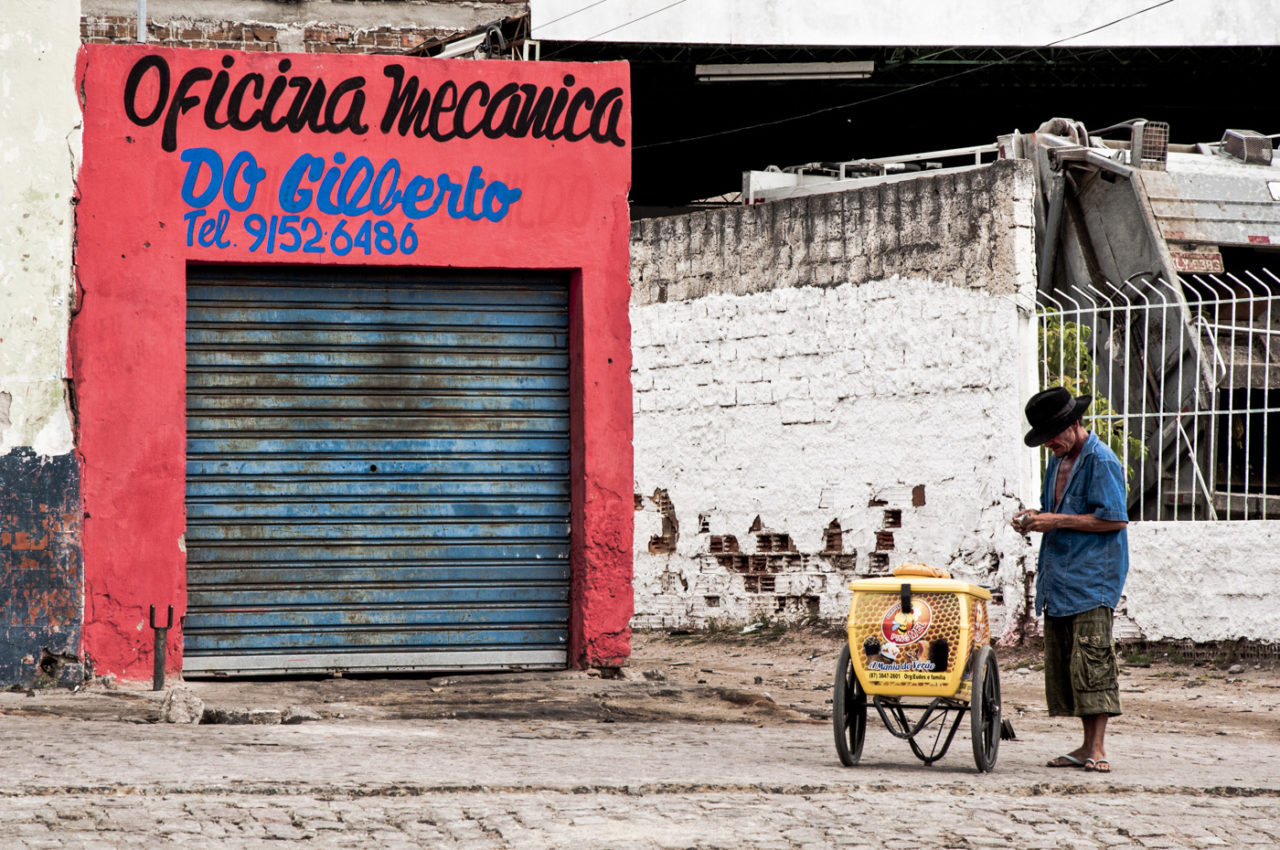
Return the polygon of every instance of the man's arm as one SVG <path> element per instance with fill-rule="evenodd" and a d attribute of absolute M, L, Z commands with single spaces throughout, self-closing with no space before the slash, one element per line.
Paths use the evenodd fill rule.
<path fill-rule="evenodd" d="M 1065 514 L 1038 512 L 1029 512 L 1022 517 L 1022 530 L 1027 531 L 1044 532 L 1059 529 L 1098 533 L 1105 533 L 1118 531 L 1127 527 L 1127 522 L 1119 521 L 1103 520 L 1092 514 Z"/>

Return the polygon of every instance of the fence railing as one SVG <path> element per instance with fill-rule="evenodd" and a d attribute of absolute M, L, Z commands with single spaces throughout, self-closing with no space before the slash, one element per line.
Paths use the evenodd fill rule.
<path fill-rule="evenodd" d="M 1131 520 L 1185 520 L 1280 518 L 1280 326 L 1280 279 L 1264 268 L 1239 275 L 1189 275 L 1172 284 L 1160 279 L 1143 279 L 1040 293 L 1037 300 L 1041 387 L 1065 385 L 1074 393 L 1095 396 L 1084 423 L 1115 451 L 1127 470 Z"/>

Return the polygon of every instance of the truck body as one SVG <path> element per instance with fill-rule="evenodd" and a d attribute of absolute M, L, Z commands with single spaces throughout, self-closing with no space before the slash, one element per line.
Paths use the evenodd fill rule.
<path fill-rule="evenodd" d="M 742 200 L 753 203 L 917 178 L 922 172 L 978 169 L 998 158 L 1019 158 L 1034 164 L 1037 273 L 1035 306 L 1041 386 L 1059 384 L 1096 398 L 1088 424 L 1115 449 L 1129 471 L 1130 515 L 1132 519 L 1236 519 L 1280 515 L 1280 279 L 1269 270 L 1280 247 L 1280 160 L 1272 161 L 1273 138 L 1246 130 L 1228 130 L 1214 143 L 1170 144 L 1167 124 L 1137 119 L 1094 133 L 1077 121 L 1055 117 L 1031 133 L 1012 132 L 989 144 L 900 156 L 746 172 Z"/>

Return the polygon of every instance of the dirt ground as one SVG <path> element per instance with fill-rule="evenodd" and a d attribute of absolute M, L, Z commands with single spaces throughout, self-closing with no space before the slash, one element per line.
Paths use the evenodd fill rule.
<path fill-rule="evenodd" d="M 292 706 L 304 706 L 323 719 L 397 720 L 453 718 L 571 720 L 634 722 L 746 723 L 760 725 L 829 723 L 834 667 L 843 637 L 837 630 L 818 628 L 763 628 L 751 633 L 636 631 L 631 665 L 618 671 L 577 671 L 384 677 L 358 676 L 269 680 L 195 680 L 183 683 L 206 704 L 206 722 L 212 722 L 211 709 L 222 709 L 223 722 L 247 722 L 245 710 L 257 711 L 256 720 Z M 1125 716 L 1117 722 L 1136 735 L 1144 730 L 1205 735 L 1249 731 L 1280 740 L 1280 671 L 1275 664 L 1178 664 L 1154 651 L 1149 659 L 1122 652 L 1121 695 Z M 56 690 L 0 693 L 0 714 L 59 716 L 144 723 L 159 720 L 163 692 L 94 683 L 75 692 Z M 1052 722 L 1045 713 L 1039 651 L 1032 649 L 998 648 L 1004 715 L 1016 728 Z"/>
<path fill-rule="evenodd" d="M 827 721 L 829 717 L 834 668 L 844 635 L 836 630 L 811 628 L 749 634 L 639 632 L 634 636 L 631 676 L 662 676 L 664 681 L 683 687 L 699 686 L 758 693 L 795 714 Z M 1174 663 L 1163 652 L 1151 651 L 1149 657 L 1121 650 L 1121 698 L 1125 724 L 1169 731 L 1183 729 L 1203 733 L 1206 723 L 1223 731 L 1255 729 L 1280 739 L 1280 667 L 1274 664 L 1207 664 Z M 1004 715 L 1016 724 L 1019 717 L 1045 717 L 1041 655 L 1039 648 L 1022 648 L 997 648 Z"/>

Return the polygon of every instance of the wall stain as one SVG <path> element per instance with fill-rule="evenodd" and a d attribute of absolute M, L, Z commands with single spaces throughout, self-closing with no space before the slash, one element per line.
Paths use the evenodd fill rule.
<path fill-rule="evenodd" d="M 82 515 L 78 461 L 74 454 L 42 458 L 24 447 L 0 457 L 0 606 L 0 685 L 40 686 L 80 684 L 86 675 L 79 658 L 83 620 L 83 563 L 81 551 Z"/>

